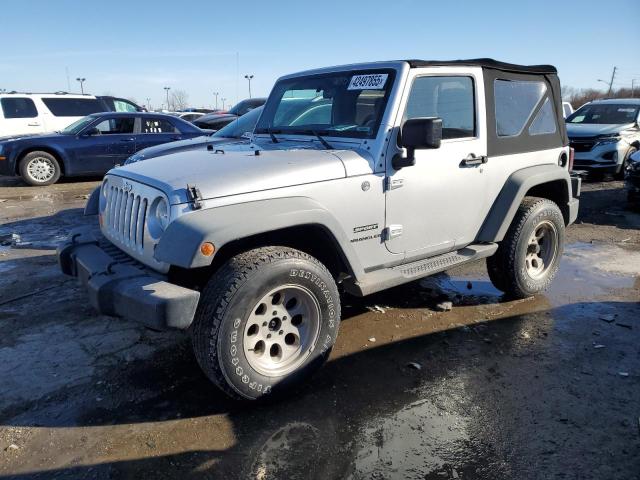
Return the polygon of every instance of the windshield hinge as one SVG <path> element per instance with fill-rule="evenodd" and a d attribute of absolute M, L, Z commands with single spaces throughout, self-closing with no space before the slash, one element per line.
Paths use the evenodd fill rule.
<path fill-rule="evenodd" d="M 195 210 L 202 208 L 202 203 L 201 205 L 202 198 L 201 194 L 199 190 L 196 186 L 192 185 L 187 185 L 187 193 L 188 201 L 192 204 L 192 208 Z"/>
<path fill-rule="evenodd" d="M 403 187 L 404 185 L 404 179 L 398 179 L 390 177 L 386 177 L 385 184 L 385 190 L 388 191 Z"/>

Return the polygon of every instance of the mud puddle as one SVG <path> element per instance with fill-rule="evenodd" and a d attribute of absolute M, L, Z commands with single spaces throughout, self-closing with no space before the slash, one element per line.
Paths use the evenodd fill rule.
<path fill-rule="evenodd" d="M 0 308 L 0 381 L 4 392 L 0 400 L 0 474 L 20 478 L 244 478 L 267 479 L 471 478 L 475 479 L 550 478 L 570 471 L 574 478 L 628 478 L 640 469 L 635 407 L 629 401 L 640 396 L 638 301 L 640 250 L 605 244 L 577 243 L 568 246 L 557 278 L 547 293 L 529 300 L 507 301 L 477 266 L 453 275 L 441 275 L 362 299 L 345 296 L 341 332 L 330 362 L 299 392 L 276 402 L 252 406 L 229 401 L 212 386 L 200 371 L 185 337 L 154 333 L 132 324 L 96 316 L 88 306 L 85 293 L 72 286 Z M 53 256 L 19 257 L 31 251 L 10 248 L 11 260 L 0 263 L 3 287 L 46 284 L 57 280 Z M 80 221 L 77 213 L 1 227 L 24 235 L 41 234 L 54 242 L 56 233 Z M 443 295 L 452 301 L 452 311 L 436 312 L 433 303 Z M 611 324 L 598 319 L 605 312 L 616 316 Z"/>

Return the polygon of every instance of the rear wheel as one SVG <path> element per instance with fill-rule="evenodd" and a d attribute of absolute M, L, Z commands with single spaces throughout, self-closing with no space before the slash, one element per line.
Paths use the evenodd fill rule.
<path fill-rule="evenodd" d="M 43 186 L 50 185 L 57 182 L 61 175 L 61 171 L 59 162 L 54 156 L 47 152 L 41 151 L 29 152 L 20 162 L 19 167 L 20 174 L 24 181 L 30 185 L 35 186 Z"/>
<path fill-rule="evenodd" d="M 557 271 L 564 246 L 565 225 L 562 215 L 557 205 L 548 199 L 532 197 L 526 197 L 519 208 L 506 235 L 495 254 L 487 259 L 487 267 L 491 281 L 499 289 L 516 298 L 525 298 L 545 290 L 550 284 Z"/>
<path fill-rule="evenodd" d="M 249 251 L 232 258 L 212 277 L 203 291 L 192 331 L 192 340 L 197 360 L 209 379 L 230 396 L 241 399 L 256 400 L 270 393 L 279 393 L 299 384 L 325 362 L 336 339 L 340 317 L 340 306 L 337 287 L 329 271 L 316 259 L 300 251 L 284 247 L 265 247 Z"/>

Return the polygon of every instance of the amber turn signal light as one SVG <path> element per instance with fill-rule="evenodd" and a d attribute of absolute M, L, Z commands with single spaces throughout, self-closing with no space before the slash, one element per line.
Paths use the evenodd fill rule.
<path fill-rule="evenodd" d="M 205 242 L 201 244 L 200 251 L 202 255 L 207 257 L 213 255 L 215 251 L 215 247 L 212 243 L 208 242 Z"/>

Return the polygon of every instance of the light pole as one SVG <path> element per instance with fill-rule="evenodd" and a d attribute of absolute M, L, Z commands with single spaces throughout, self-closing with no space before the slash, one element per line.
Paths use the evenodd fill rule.
<path fill-rule="evenodd" d="M 222 110 L 225 110 L 225 104 L 226 98 L 221 98 L 222 106 Z"/>
<path fill-rule="evenodd" d="M 254 75 L 245 75 L 244 78 L 248 80 L 249 92 L 249 98 L 251 98 L 251 81 L 254 77 Z"/>
<path fill-rule="evenodd" d="M 215 108 L 217 111 L 218 107 L 218 98 L 219 92 L 213 92 L 213 94 L 215 97 Z"/>
<path fill-rule="evenodd" d="M 81 93 L 84 94 L 83 85 L 83 84 L 86 80 L 86 78 L 82 77 L 77 77 L 76 79 L 80 84 L 81 89 Z"/>
<path fill-rule="evenodd" d="M 150 98 L 146 98 L 147 103 L 147 107 L 148 111 L 149 111 L 153 110 L 151 108 L 150 100 L 151 100 Z"/>
<path fill-rule="evenodd" d="M 635 83 L 635 81 L 638 79 L 632 79 L 631 84 L 631 95 L 632 99 L 634 97 Z"/>
<path fill-rule="evenodd" d="M 169 91 L 171 87 L 166 87 L 165 85 L 164 89 L 166 93 L 166 100 L 167 110 L 169 110 Z"/>

